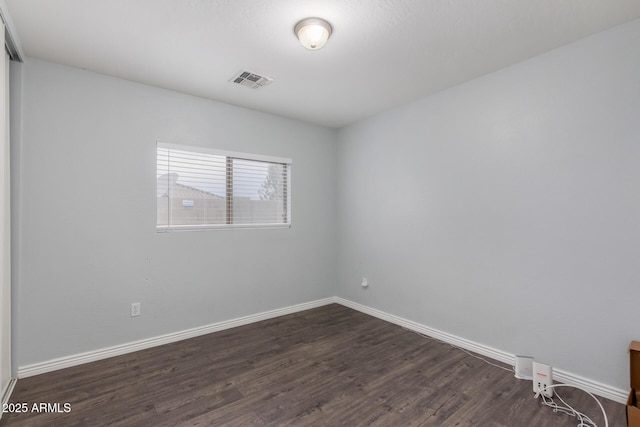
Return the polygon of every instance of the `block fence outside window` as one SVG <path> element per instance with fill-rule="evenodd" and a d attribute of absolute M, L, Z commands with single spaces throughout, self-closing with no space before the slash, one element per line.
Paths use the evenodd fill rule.
<path fill-rule="evenodd" d="M 291 224 L 291 204 L 290 200 L 291 178 L 291 159 L 244 153 L 231 152 L 206 148 L 157 142 L 157 231 L 244 228 L 288 228 Z"/>

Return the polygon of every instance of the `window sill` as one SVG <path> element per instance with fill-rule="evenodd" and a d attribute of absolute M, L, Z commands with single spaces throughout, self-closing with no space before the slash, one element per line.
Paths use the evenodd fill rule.
<path fill-rule="evenodd" d="M 290 229 L 292 224 L 220 224 L 218 225 L 192 225 L 170 226 L 156 226 L 156 233 L 164 233 L 178 231 L 192 231 L 215 230 L 230 230 L 253 229 Z"/>

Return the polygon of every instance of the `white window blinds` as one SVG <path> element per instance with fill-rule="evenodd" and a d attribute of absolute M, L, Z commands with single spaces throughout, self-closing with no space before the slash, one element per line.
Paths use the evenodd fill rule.
<path fill-rule="evenodd" d="M 291 169 L 291 160 L 287 159 L 242 153 L 236 153 L 158 142 L 157 147 L 157 231 L 180 229 L 254 227 L 288 227 L 291 223 L 290 189 Z"/>

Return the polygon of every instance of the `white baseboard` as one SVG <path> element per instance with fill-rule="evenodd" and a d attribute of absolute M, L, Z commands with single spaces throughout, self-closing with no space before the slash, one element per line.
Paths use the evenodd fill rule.
<path fill-rule="evenodd" d="M 155 337 L 97 350 L 63 357 L 30 365 L 18 367 L 17 373 L 19 378 L 24 378 L 74 366 L 150 348 L 236 327 L 306 310 L 330 304 L 335 302 L 333 297 L 327 298 L 242 317 Z"/>
<path fill-rule="evenodd" d="M 419 323 L 375 309 L 338 297 L 331 297 L 229 320 L 191 329 L 116 346 L 55 359 L 18 368 L 18 378 L 23 378 L 137 351 L 215 332 L 298 312 L 334 303 L 344 306 L 425 335 L 506 364 L 513 366 L 515 362 L 515 355 L 423 325 Z M 563 370 L 554 369 L 554 377 L 557 381 L 576 386 L 599 396 L 624 404 L 627 397 L 627 391 L 623 390 L 582 377 Z M 7 397 L 16 383 L 13 379 Z"/>
<path fill-rule="evenodd" d="M 629 391 L 620 389 L 586 378 L 574 374 L 563 370 L 558 370 L 554 368 L 553 375 L 555 381 L 578 387 L 593 394 L 622 404 L 626 404 Z"/>
<path fill-rule="evenodd" d="M 358 311 L 400 326 L 467 350 L 513 366 L 515 363 L 515 355 L 481 344 L 420 324 L 416 322 L 356 303 L 339 297 L 335 297 L 335 302 Z"/>
<path fill-rule="evenodd" d="M 515 355 L 432 328 L 409 320 L 338 297 L 334 297 L 334 301 L 339 304 L 408 329 L 475 353 L 514 366 L 515 362 Z M 620 403 L 625 404 L 628 392 L 608 385 L 561 370 L 554 368 L 553 373 L 556 381 L 580 388 L 598 396 Z"/>

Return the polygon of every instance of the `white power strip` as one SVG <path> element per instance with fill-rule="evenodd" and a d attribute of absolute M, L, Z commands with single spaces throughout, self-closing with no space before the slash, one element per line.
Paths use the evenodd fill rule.
<path fill-rule="evenodd" d="M 535 394 L 539 393 L 547 397 L 551 398 L 553 395 L 553 389 L 552 387 L 553 381 L 552 366 L 539 362 L 533 361 L 532 365 L 533 371 L 533 390 Z"/>

